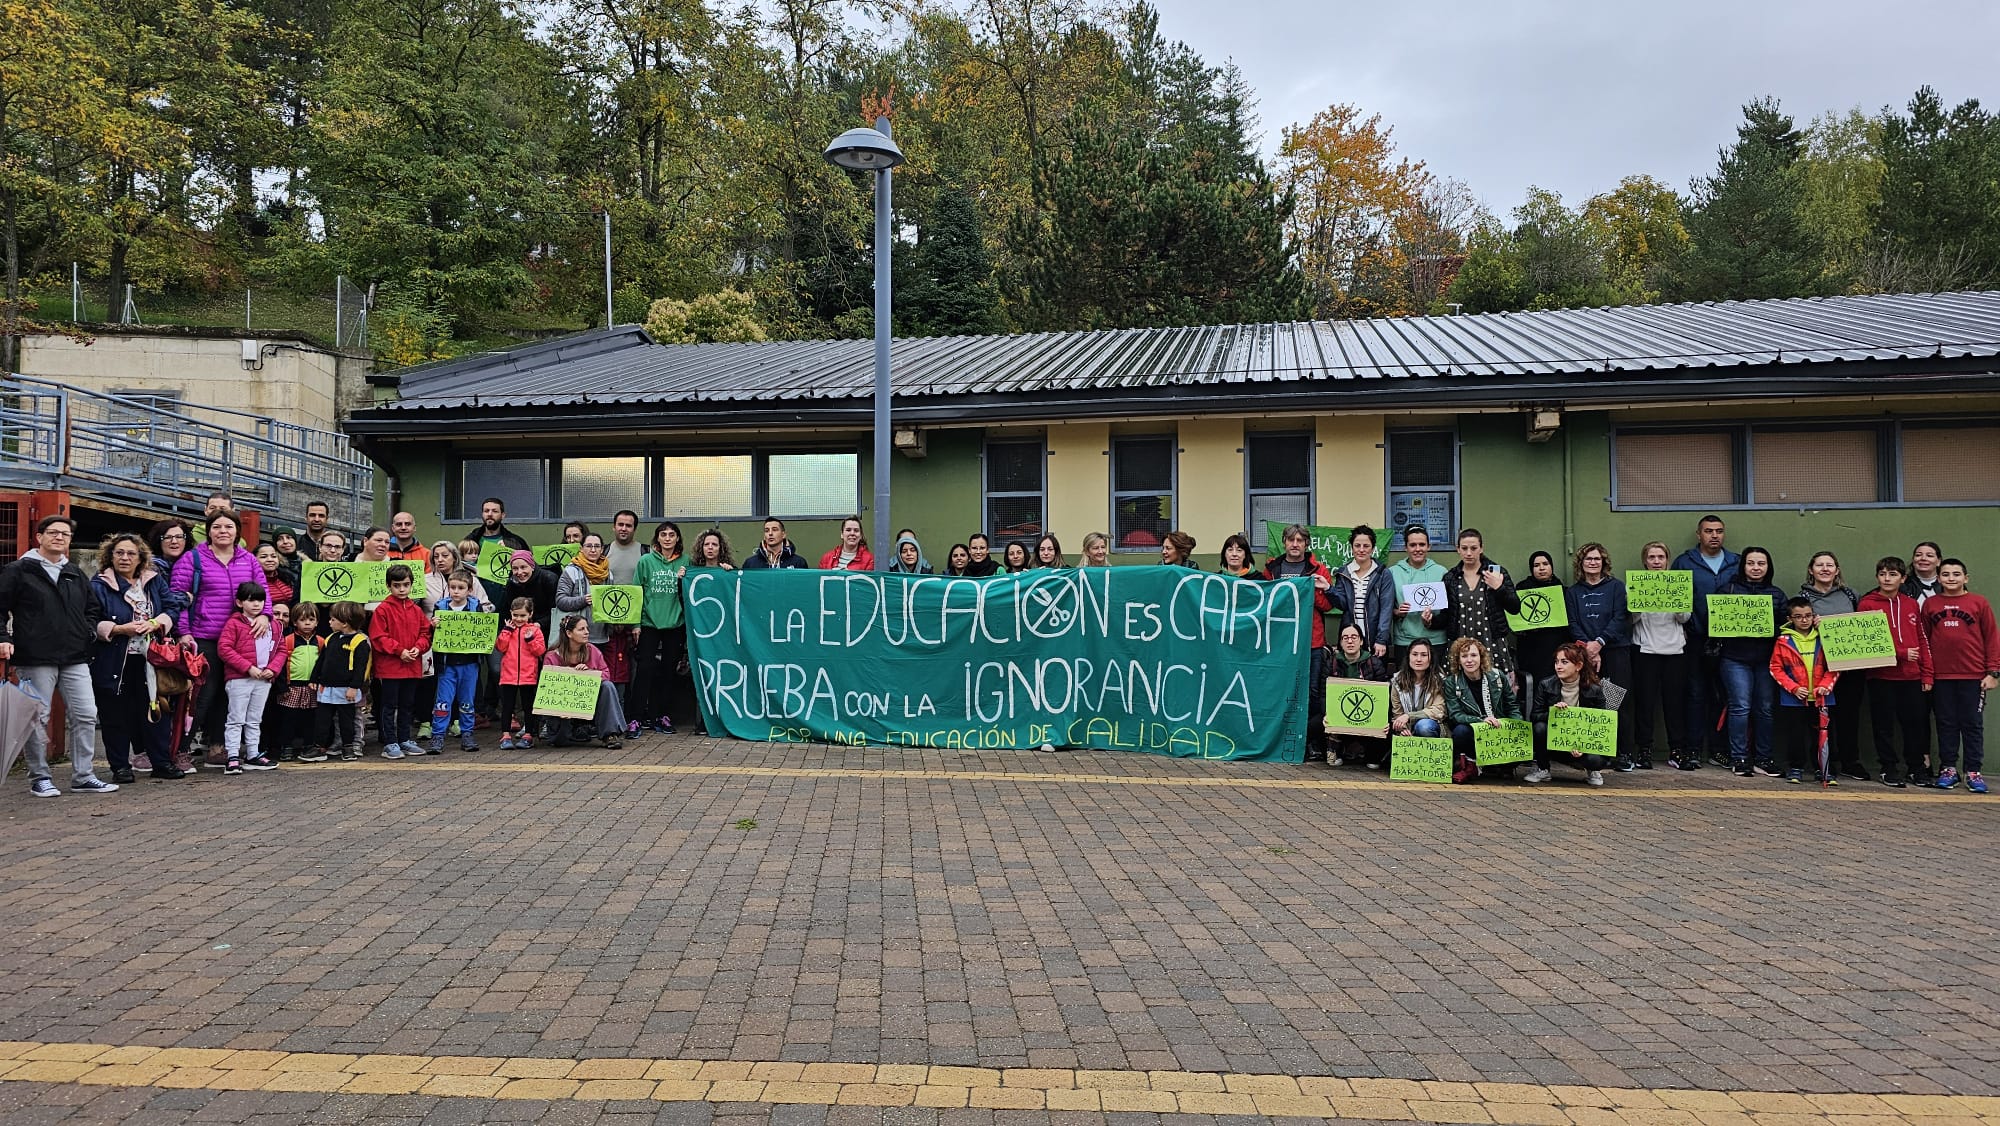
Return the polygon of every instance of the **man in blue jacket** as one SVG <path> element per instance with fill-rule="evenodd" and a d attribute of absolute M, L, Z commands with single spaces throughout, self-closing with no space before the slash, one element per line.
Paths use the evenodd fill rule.
<path fill-rule="evenodd" d="M 68 558 L 75 525 L 68 516 L 50 515 L 35 524 L 36 547 L 0 571 L 0 659 L 10 659 L 40 700 L 37 717 L 27 736 L 25 752 L 32 796 L 52 797 L 61 795 L 52 780 L 47 755 L 49 711 L 59 690 L 67 707 L 65 722 L 73 791 L 115 793 L 119 786 L 99 780 L 93 773 L 98 713 L 89 668 L 98 623 L 105 618 L 100 603 L 79 569 Z"/>
<path fill-rule="evenodd" d="M 1673 560 L 1672 569 L 1692 572 L 1694 598 L 1691 616 L 1685 626 L 1687 673 L 1686 725 L 1689 739 L 1688 752 L 1698 763 L 1705 755 L 1718 764 L 1727 765 L 1727 751 L 1717 731 L 1720 699 L 1718 660 L 1706 654 L 1707 630 L 1707 597 L 1736 578 L 1741 556 L 1724 547 L 1725 525 L 1719 515 L 1707 514 L 1697 524 L 1697 543 Z"/>

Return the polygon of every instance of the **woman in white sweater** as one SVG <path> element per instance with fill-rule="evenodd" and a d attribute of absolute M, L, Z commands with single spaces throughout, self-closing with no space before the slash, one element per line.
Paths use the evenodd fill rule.
<path fill-rule="evenodd" d="M 1685 626 L 1690 613 L 1631 613 L 1632 635 L 1638 649 L 1633 659 L 1633 681 L 1631 700 L 1635 720 L 1636 754 L 1649 757 L 1654 753 L 1655 718 L 1663 713 L 1668 744 L 1667 766 L 1686 772 L 1700 768 L 1699 755 L 1688 752 L 1689 742 L 1685 721 L 1688 668 Z M 1642 552 L 1643 568 L 1654 571 L 1667 571 L 1671 555 L 1666 545 L 1658 541 L 1646 544 Z"/>

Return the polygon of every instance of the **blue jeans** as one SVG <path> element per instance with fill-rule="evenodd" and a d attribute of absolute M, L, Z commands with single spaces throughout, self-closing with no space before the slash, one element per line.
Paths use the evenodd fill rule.
<path fill-rule="evenodd" d="M 1767 668 L 1725 658 L 1720 663 L 1720 670 L 1727 701 L 1727 733 L 1731 762 L 1739 767 L 1746 764 L 1770 764 L 1772 760 L 1772 730 L 1776 683 Z M 1756 727 L 1754 752 L 1750 742 L 1752 718 Z"/>
<path fill-rule="evenodd" d="M 1440 721 L 1426 717 L 1413 720 L 1411 727 L 1411 733 L 1414 737 L 1427 738 L 1438 738 L 1443 736 L 1443 730 Z"/>
<path fill-rule="evenodd" d="M 442 741 L 454 713 L 458 716 L 462 738 L 471 738 L 475 712 L 475 703 L 480 667 L 479 663 L 440 665 L 437 670 L 435 700 L 432 715 L 432 734 L 434 740 Z"/>

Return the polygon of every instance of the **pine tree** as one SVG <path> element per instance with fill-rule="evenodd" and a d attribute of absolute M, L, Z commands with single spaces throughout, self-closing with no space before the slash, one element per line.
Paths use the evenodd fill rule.
<path fill-rule="evenodd" d="M 922 336 L 993 333 L 1005 328 L 979 213 L 969 192 L 952 186 L 936 192 L 928 222 L 921 226 L 916 248 L 896 261 L 909 263 L 906 281 L 899 281 L 895 292 L 899 333 Z"/>
<path fill-rule="evenodd" d="M 1799 163 L 1804 150 L 1804 138 L 1774 100 L 1766 98 L 1746 104 L 1736 144 L 1720 153 L 1716 174 L 1695 180 L 1687 226 L 1690 244 L 1672 285 L 1677 297 L 1694 300 L 1779 298 L 1821 294 L 1834 289 L 1825 273 L 1823 251 L 1801 212 L 1803 195 Z"/>
<path fill-rule="evenodd" d="M 1872 212 L 1884 257 L 1904 267 L 1883 281 L 1901 281 L 1904 287 L 1934 289 L 1978 287 L 2000 283 L 2000 120 L 1970 99 L 1947 113 L 1936 91 L 1926 85 L 1913 96 L 1906 113 L 1885 112 L 1882 124 L 1880 150 L 1883 167 L 1880 197 Z"/>

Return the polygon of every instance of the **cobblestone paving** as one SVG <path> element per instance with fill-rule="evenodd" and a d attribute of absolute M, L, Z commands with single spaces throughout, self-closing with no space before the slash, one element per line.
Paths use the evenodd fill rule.
<path fill-rule="evenodd" d="M 693 1121 L 862 1122 L 1197 1121 L 1242 1114 L 1397 1120 L 1794 1126 L 1814 1121 L 2000 1119 L 2000 1093 L 1996 919 L 1984 876 L 2000 812 L 1981 799 L 1849 784 L 1833 794 L 1708 772 L 1615 775 L 1609 785 L 1423 787 L 1321 766 L 1220 765 L 1136 755 L 900 752 L 715 743 L 679 737 L 614 752 L 577 750 L 297 768 L 37 801 L 11 783 L 0 797 L 0 827 L 12 846 L 0 885 L 0 1121 Z M 296 1053 L 295 1073 L 341 1076 L 337 1090 L 230 1090 L 288 1070 L 255 1055 L 119 1062 L 105 1046 Z M 840 1106 L 844 1088 L 910 1087 L 910 1106 Z M 700 1061 L 734 1061 L 780 1078 L 700 1078 Z M 437 1071 L 555 1083 L 501 1093 Z M 417 1059 L 403 1071 L 342 1070 L 361 1057 Z M 1113 1110 L 1095 1089 L 1172 1096 Z M 562 1073 L 507 1075 L 506 1061 L 532 1057 Z M 923 1087 L 964 1090 L 964 1102 L 921 1103 Z M 881 1071 L 815 1071 L 801 1065 L 866 1064 Z"/>

